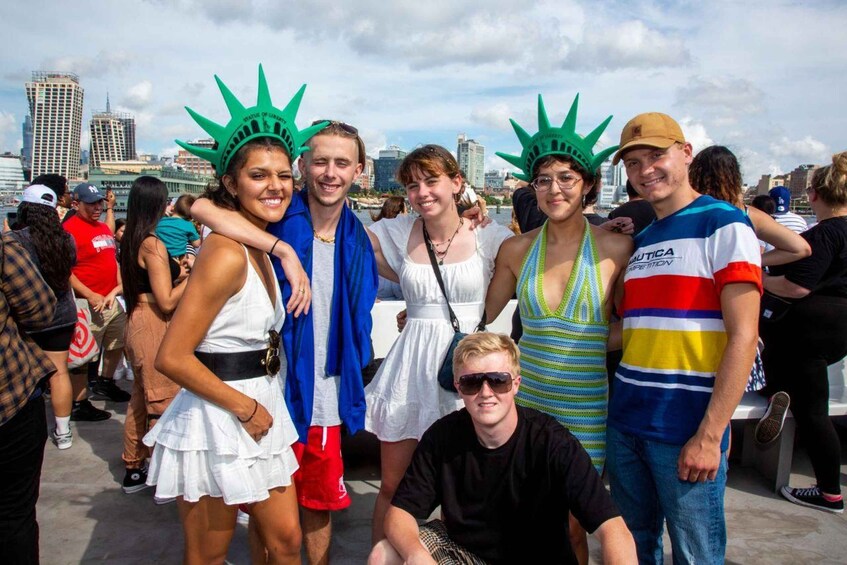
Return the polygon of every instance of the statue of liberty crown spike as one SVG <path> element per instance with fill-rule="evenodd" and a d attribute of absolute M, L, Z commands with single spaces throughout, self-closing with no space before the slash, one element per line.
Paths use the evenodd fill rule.
<path fill-rule="evenodd" d="M 495 154 L 521 170 L 523 174 L 514 174 L 516 178 L 529 182 L 532 178 L 533 167 L 540 158 L 550 155 L 563 155 L 571 158 L 588 172 L 594 173 L 607 158 L 617 150 L 618 146 L 609 147 L 594 155 L 593 149 L 599 138 L 612 119 L 611 115 L 584 138 L 575 132 L 579 95 L 577 94 L 561 127 L 557 128 L 551 127 L 541 94 L 538 98 L 538 132 L 531 137 L 514 119 L 509 119 L 523 148 L 520 157 L 499 152 Z"/>
<path fill-rule="evenodd" d="M 175 139 L 177 144 L 193 154 L 212 163 L 218 176 L 224 174 L 231 159 L 242 146 L 254 138 L 270 137 L 281 141 L 286 148 L 292 162 L 302 153 L 309 149 L 305 145 L 306 141 L 330 123 L 325 121 L 302 130 L 298 130 L 295 119 L 306 87 L 305 83 L 282 110 L 273 106 L 261 63 L 259 69 L 258 94 L 256 106 L 246 108 L 220 79 L 216 74 L 215 78 L 231 117 L 225 126 L 216 123 L 200 115 L 187 106 L 185 108 L 191 116 L 216 142 L 216 148 L 200 147 Z"/>

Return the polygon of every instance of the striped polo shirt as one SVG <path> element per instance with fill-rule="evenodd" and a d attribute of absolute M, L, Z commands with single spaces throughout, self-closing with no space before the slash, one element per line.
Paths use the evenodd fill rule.
<path fill-rule="evenodd" d="M 746 216 L 738 208 L 708 196 L 700 196 L 691 204 L 671 215 L 655 222 L 635 238 L 636 249 L 625 272 L 622 310 L 624 355 L 618 370 L 609 409 L 608 423 L 620 431 L 646 439 L 681 445 L 694 435 L 704 415 L 712 393 L 715 375 L 727 341 L 720 302 L 720 293 L 727 283 L 753 283 L 761 289 L 760 255 L 756 237 Z"/>

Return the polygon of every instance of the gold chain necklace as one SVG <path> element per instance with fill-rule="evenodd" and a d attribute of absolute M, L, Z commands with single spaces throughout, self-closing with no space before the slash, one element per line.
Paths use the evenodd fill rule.
<path fill-rule="evenodd" d="M 335 239 L 336 239 L 335 235 L 334 235 L 330 237 L 324 236 L 319 233 L 315 230 L 313 228 L 313 234 L 315 238 L 324 243 L 330 244 L 335 243 Z"/>
<path fill-rule="evenodd" d="M 447 254 L 453 241 L 459 230 L 463 224 L 463 220 L 460 216 L 456 229 L 450 238 L 443 242 L 437 244 L 432 241 L 426 228 L 425 222 L 423 222 L 423 233 L 425 242 L 435 254 L 438 259 L 439 265 L 443 265 Z M 446 248 L 441 252 L 437 247 L 446 244 Z"/>

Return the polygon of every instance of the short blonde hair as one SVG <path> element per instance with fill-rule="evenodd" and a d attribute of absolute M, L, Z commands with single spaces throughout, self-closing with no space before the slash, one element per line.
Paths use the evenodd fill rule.
<path fill-rule="evenodd" d="M 469 359 L 483 357 L 490 354 L 504 352 L 510 359 L 512 376 L 517 376 L 520 371 L 520 355 L 519 350 L 514 341 L 508 336 L 490 332 L 479 332 L 467 335 L 461 340 L 454 351 L 453 364 L 454 379 L 458 377 L 458 371 Z"/>

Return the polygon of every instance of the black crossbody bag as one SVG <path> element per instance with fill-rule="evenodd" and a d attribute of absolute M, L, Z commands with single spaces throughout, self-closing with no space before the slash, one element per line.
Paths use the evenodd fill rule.
<path fill-rule="evenodd" d="M 457 392 L 454 386 L 453 363 L 453 357 L 455 349 L 458 344 L 467 334 L 461 332 L 458 320 L 450 304 L 449 300 L 440 270 L 433 250 L 431 241 L 425 232 L 425 244 L 435 276 L 446 301 L 451 323 L 454 330 L 454 335 L 447 351 L 446 356 L 441 365 L 437 376 L 439 385 L 446 390 L 453 392 Z M 486 316 L 484 310 L 482 318 L 475 331 L 484 331 Z"/>

